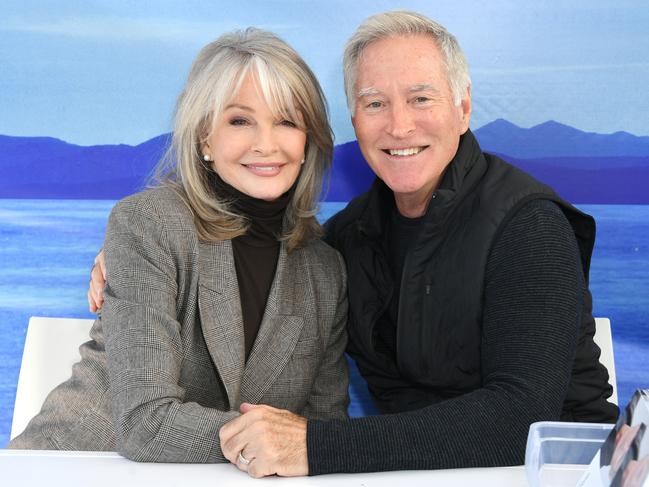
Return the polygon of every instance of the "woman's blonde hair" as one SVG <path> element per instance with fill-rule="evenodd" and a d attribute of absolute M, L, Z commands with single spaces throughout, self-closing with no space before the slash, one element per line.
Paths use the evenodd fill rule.
<path fill-rule="evenodd" d="M 203 48 L 194 61 L 185 86 L 178 99 L 171 145 L 156 171 L 156 180 L 175 189 L 192 211 L 199 238 L 204 241 L 217 241 L 231 239 L 245 233 L 248 223 L 244 217 L 234 212 L 227 202 L 216 195 L 209 181 L 210 166 L 203 161 L 201 147 L 214 128 L 225 107 L 237 93 L 247 75 L 253 75 L 266 102 L 279 119 L 287 118 L 306 131 L 305 161 L 302 167 L 284 218 L 284 233 L 280 238 L 286 241 L 290 251 L 321 235 L 322 230 L 316 218 L 318 202 L 324 177 L 330 166 L 333 152 L 333 136 L 328 121 L 326 102 L 316 77 L 300 56 L 280 38 L 269 32 L 254 28 L 225 34 Z"/>

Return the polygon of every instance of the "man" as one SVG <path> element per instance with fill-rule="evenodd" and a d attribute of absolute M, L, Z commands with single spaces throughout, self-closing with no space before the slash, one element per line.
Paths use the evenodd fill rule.
<path fill-rule="evenodd" d="M 605 400 L 611 395 L 606 369 L 599 364 L 587 280 L 594 235 L 593 220 L 563 201 L 550 189 L 493 156 L 483 153 L 468 128 L 471 114 L 470 77 L 458 42 L 440 25 L 423 16 L 406 12 L 387 12 L 366 19 L 349 41 L 344 55 L 345 85 L 353 125 L 364 157 L 378 177 L 370 191 L 356 199 L 327 224 L 327 240 L 342 253 L 347 263 L 350 312 L 348 352 L 356 361 L 381 412 L 387 414 L 349 420 L 309 421 L 292 413 L 261 405 L 242 404 L 242 415 L 221 428 L 220 439 L 225 457 L 253 476 L 490 466 L 522 464 L 529 424 L 540 420 L 615 421 L 618 409 Z"/>

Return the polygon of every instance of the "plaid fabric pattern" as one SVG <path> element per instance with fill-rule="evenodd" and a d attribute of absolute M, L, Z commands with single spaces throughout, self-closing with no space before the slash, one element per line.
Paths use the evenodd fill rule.
<path fill-rule="evenodd" d="M 80 347 L 82 360 L 74 366 L 72 377 L 49 394 L 41 411 L 22 433 L 10 443 L 9 448 L 88 450 L 115 450 L 132 460 L 164 462 L 223 462 L 217 433 L 224 423 L 237 416 L 241 402 L 264 403 L 291 410 L 311 418 L 345 418 L 348 403 L 346 363 L 345 359 L 347 300 L 344 262 L 338 253 L 320 241 L 288 254 L 282 245 L 274 279 L 257 339 L 247 362 L 244 358 L 243 326 L 238 287 L 230 241 L 207 243 L 198 241 L 189 211 L 173 191 L 157 187 L 119 201 L 110 216 L 105 243 L 107 278 L 104 307 L 91 332 L 91 340 Z"/>

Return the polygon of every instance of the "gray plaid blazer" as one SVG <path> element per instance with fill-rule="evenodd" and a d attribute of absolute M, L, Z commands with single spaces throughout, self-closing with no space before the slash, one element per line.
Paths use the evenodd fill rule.
<path fill-rule="evenodd" d="M 338 253 L 320 240 L 288 254 L 282 244 L 275 275 L 260 328 L 250 357 L 245 361 L 242 316 L 231 242 L 206 243 L 198 241 L 191 213 L 172 189 L 155 188 L 124 199 L 115 206 L 109 220 L 105 243 L 107 278 L 104 307 L 91 332 L 91 340 L 80 347 L 81 361 L 73 366 L 72 377 L 51 392 L 38 415 L 32 419 L 25 431 L 10 443 L 9 449 L 115 450 L 132 460 L 164 462 L 224 462 L 217 435 L 222 424 L 237 416 L 241 402 L 263 403 L 297 412 L 309 418 L 345 418 L 348 403 L 346 362 L 343 354 L 346 343 L 346 283 L 344 262 Z"/>

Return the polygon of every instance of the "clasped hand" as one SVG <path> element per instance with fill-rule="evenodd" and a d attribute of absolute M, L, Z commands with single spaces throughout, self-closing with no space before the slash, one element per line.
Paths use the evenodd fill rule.
<path fill-rule="evenodd" d="M 219 431 L 222 452 L 227 459 L 252 477 L 257 478 L 270 475 L 289 476 L 308 475 L 308 464 L 306 442 L 307 419 L 288 411 L 265 405 L 254 405 L 245 403 L 239 408 L 242 415 L 225 424 Z"/>

